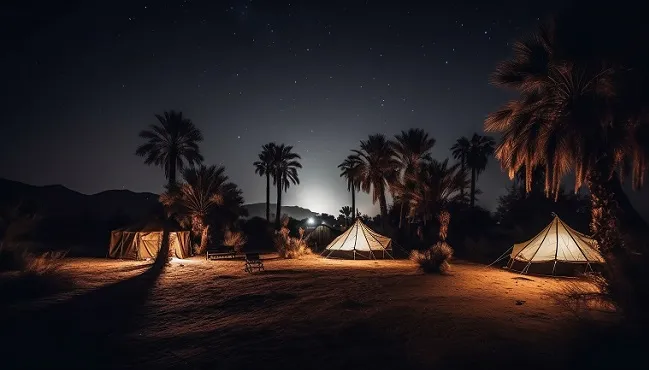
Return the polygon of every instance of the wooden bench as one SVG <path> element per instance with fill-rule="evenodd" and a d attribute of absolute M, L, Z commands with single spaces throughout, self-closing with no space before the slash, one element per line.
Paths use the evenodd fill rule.
<path fill-rule="evenodd" d="M 223 246 L 208 248 L 206 252 L 206 260 L 229 259 L 234 259 L 236 256 L 236 252 L 230 248 Z"/>
<path fill-rule="evenodd" d="M 246 253 L 245 256 L 245 262 L 244 271 L 251 273 L 256 269 L 258 271 L 263 271 L 264 269 L 263 261 L 260 258 L 259 253 Z"/>

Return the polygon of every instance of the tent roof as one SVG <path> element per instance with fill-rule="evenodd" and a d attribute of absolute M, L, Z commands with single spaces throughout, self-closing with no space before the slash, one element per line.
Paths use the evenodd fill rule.
<path fill-rule="evenodd" d="M 603 263 L 604 259 L 598 251 L 596 241 L 589 237 L 572 229 L 555 215 L 553 221 L 538 234 L 528 241 L 514 245 L 510 257 L 515 260 L 531 263 L 549 262 L 553 261 L 575 263 Z"/>
<path fill-rule="evenodd" d="M 326 250 L 333 251 L 362 251 L 367 252 L 380 251 L 391 250 L 391 239 L 375 232 L 368 227 L 358 218 L 355 223 L 342 234 L 332 241 L 326 248 Z"/>
<path fill-rule="evenodd" d="M 121 228 L 114 230 L 115 231 L 140 232 L 146 232 L 163 231 L 165 223 L 169 230 L 170 231 L 185 231 L 175 220 L 169 220 L 153 219 L 138 223 L 130 226 Z"/>
<path fill-rule="evenodd" d="M 337 229 L 325 224 L 321 224 L 310 230 L 307 230 L 307 239 L 314 235 L 318 233 L 326 232 L 330 232 L 336 235 L 340 235 L 342 232 L 338 229 Z"/>

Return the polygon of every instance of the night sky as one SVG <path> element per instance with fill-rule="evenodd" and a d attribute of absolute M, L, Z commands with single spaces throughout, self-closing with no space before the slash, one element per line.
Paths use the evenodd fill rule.
<path fill-rule="evenodd" d="M 459 136 L 481 132 L 485 115 L 506 101 L 508 95 L 487 83 L 496 63 L 510 55 L 512 40 L 533 28 L 564 2 L 527 3 L 523 1 L 505 1 L 489 4 L 446 1 L 436 4 L 414 1 L 176 1 L 112 1 L 64 2 L 16 1 L 14 5 L 2 5 L 0 25 L 3 45 L 0 69 L 3 112 L 0 176 L 37 185 L 59 183 L 83 193 L 125 188 L 135 191 L 160 192 L 165 181 L 162 169 L 147 166 L 133 152 L 141 142 L 136 133 L 156 121 L 153 115 L 170 109 L 181 110 L 202 130 L 205 140 L 201 147 L 206 164 L 224 164 L 231 179 L 242 187 L 246 202 L 265 202 L 265 180 L 255 175 L 252 164 L 262 144 L 272 141 L 293 145 L 302 158 L 301 185 L 290 188 L 284 199 L 287 205 L 296 204 L 316 211 L 334 213 L 350 199 L 336 166 L 370 134 L 380 132 L 391 136 L 408 127 L 422 127 L 438 140 L 433 155 L 440 160 L 450 155 L 449 148 Z M 478 203 L 492 210 L 510 182 L 493 159 L 477 185 L 485 192 Z M 377 214 L 368 195 L 361 195 L 358 206 L 363 213 Z"/>

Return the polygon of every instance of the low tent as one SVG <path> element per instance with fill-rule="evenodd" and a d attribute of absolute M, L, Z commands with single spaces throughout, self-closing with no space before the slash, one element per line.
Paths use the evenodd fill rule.
<path fill-rule="evenodd" d="M 522 243 L 515 244 L 496 261 L 502 260 L 510 250 L 508 268 L 525 273 L 530 272 L 530 268 L 534 269 L 533 272 L 544 273 L 551 272 L 554 276 L 559 270 L 568 272 L 566 268 L 584 266 L 585 271 L 593 271 L 593 265 L 598 265 L 604 263 L 604 259 L 598 251 L 597 242 L 593 239 L 573 229 L 563 222 L 558 216 L 554 215 L 552 222 L 539 233 L 531 239 Z"/>
<path fill-rule="evenodd" d="M 317 251 L 326 246 L 342 233 L 341 231 L 325 224 L 322 224 L 310 230 L 307 230 L 307 234 L 305 240 L 312 249 Z"/>
<path fill-rule="evenodd" d="M 108 257 L 113 258 L 142 260 L 156 257 L 161 247 L 163 236 L 164 224 L 160 221 L 154 221 L 148 223 L 115 230 L 111 232 L 111 236 L 109 248 Z M 190 256 L 190 232 L 183 230 L 176 224 L 169 223 L 167 227 L 169 231 L 169 257 L 186 258 Z"/>
<path fill-rule="evenodd" d="M 323 252 L 327 257 L 341 253 L 347 256 L 352 256 L 354 260 L 358 257 L 367 258 L 377 258 L 379 255 L 383 257 L 387 256 L 391 258 L 392 243 L 391 239 L 375 232 L 368 227 L 358 218 L 354 224 L 343 233 L 335 239 L 327 246 Z"/>

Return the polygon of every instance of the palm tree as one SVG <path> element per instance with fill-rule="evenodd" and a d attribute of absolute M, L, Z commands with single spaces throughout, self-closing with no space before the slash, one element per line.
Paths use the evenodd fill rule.
<path fill-rule="evenodd" d="M 486 168 L 489 156 L 493 154 L 495 143 L 494 139 L 488 136 L 482 136 L 474 133 L 469 143 L 469 149 L 466 158 L 466 164 L 471 170 L 470 206 L 473 207 L 475 203 L 476 195 L 476 184 L 478 177 Z"/>
<path fill-rule="evenodd" d="M 353 215 L 353 211 L 351 207 L 349 206 L 343 206 L 339 211 L 339 213 L 345 218 L 345 222 L 348 226 L 350 222 L 350 219 Z"/>
<path fill-rule="evenodd" d="M 630 264 L 624 261 L 630 258 L 620 233 L 626 211 L 621 213 L 618 205 L 628 203 L 619 184 L 627 168 L 631 168 L 632 182 L 635 188 L 642 184 L 649 157 L 649 124 L 646 113 L 649 100 L 646 90 L 637 87 L 649 79 L 645 58 L 628 57 L 634 50 L 620 54 L 620 47 L 613 53 L 604 40 L 596 37 L 587 39 L 603 42 L 597 47 L 588 46 L 592 53 L 583 55 L 573 49 L 583 43 L 584 33 L 602 33 L 598 28 L 611 22 L 598 23 L 590 29 L 581 27 L 577 38 L 570 28 L 575 19 L 543 27 L 531 38 L 514 43 L 514 56 L 499 65 L 492 77 L 493 84 L 515 90 L 519 96 L 489 116 L 485 122 L 485 130 L 502 134 L 502 139 L 496 150 L 496 156 L 512 179 L 520 168 L 526 168 L 526 190 L 531 191 L 533 170 L 537 165 L 545 169 L 545 194 L 557 196 L 564 176 L 571 171 L 575 177 L 575 191 L 585 184 L 589 191 L 592 205 L 591 228 L 607 262 L 615 286 L 622 290 L 635 282 L 627 276 Z M 625 304 L 626 308 L 633 308 L 634 304 Z"/>
<path fill-rule="evenodd" d="M 409 218 L 413 218 L 417 217 L 421 219 L 424 225 L 436 214 L 446 209 L 447 205 L 451 202 L 463 200 L 464 198 L 461 192 L 462 188 L 467 185 L 466 172 L 462 171 L 460 165 L 456 164 L 449 166 L 447 158 L 443 161 L 433 160 L 429 163 L 424 164 L 416 173 L 408 176 L 408 182 L 413 184 L 411 193 Z"/>
<path fill-rule="evenodd" d="M 461 171 L 466 171 L 467 165 L 467 159 L 470 147 L 470 142 L 468 138 L 461 136 L 451 148 L 452 154 L 454 158 L 460 162 L 461 167 Z M 465 190 L 464 187 L 461 191 L 462 196 L 464 196 Z"/>
<path fill-rule="evenodd" d="M 287 191 L 291 184 L 299 184 L 298 169 L 302 168 L 302 165 L 297 161 L 301 158 L 299 154 L 292 152 L 293 148 L 294 147 L 281 144 L 275 146 L 273 150 L 272 174 L 273 178 L 273 184 L 277 186 L 277 199 L 276 218 L 275 222 L 276 228 L 280 229 L 281 207 L 281 197 L 283 191 Z"/>
<path fill-rule="evenodd" d="M 150 126 L 148 130 L 144 130 L 139 133 L 140 137 L 148 141 L 136 149 L 136 155 L 145 158 L 145 164 L 159 166 L 165 170 L 165 176 L 168 180 L 168 185 L 172 186 L 176 184 L 177 171 L 182 171 L 186 165 L 193 165 L 202 162 L 203 158 L 199 150 L 198 143 L 204 140 L 200 131 L 190 120 L 184 117 L 182 113 L 171 110 L 161 115 L 156 114 L 159 124 Z"/>
<path fill-rule="evenodd" d="M 360 150 L 353 150 L 358 164 L 358 176 L 360 187 L 366 193 L 372 193 L 373 203 L 379 202 L 383 227 L 387 230 L 387 210 L 386 191 L 391 183 L 398 177 L 399 164 L 395 158 L 392 147 L 384 135 L 380 134 L 369 135 L 367 140 L 361 141 Z"/>
<path fill-rule="evenodd" d="M 349 155 L 338 167 L 341 171 L 340 177 L 345 177 L 347 181 L 348 190 L 352 195 L 352 203 L 351 207 L 352 211 L 352 216 L 355 220 L 357 211 L 356 207 L 355 198 L 355 193 L 360 190 L 359 171 L 359 165 L 360 163 L 357 157 L 353 155 Z"/>
<path fill-rule="evenodd" d="M 160 196 L 160 201 L 175 214 L 182 226 L 186 227 L 191 226 L 194 233 L 201 235 L 199 254 L 206 250 L 210 226 L 210 218 L 214 217 L 218 211 L 225 212 L 234 212 L 238 215 L 243 203 L 241 192 L 236 185 L 228 182 L 228 178 L 225 174 L 225 168 L 221 166 L 207 166 L 202 165 L 198 167 L 189 167 L 182 171 L 183 182 L 175 189 L 170 189 Z"/>
<path fill-rule="evenodd" d="M 262 146 L 262 151 L 258 154 L 259 160 L 254 162 L 253 164 L 255 167 L 255 173 L 266 177 L 266 220 L 270 222 L 270 178 L 273 173 L 273 157 L 276 146 L 275 142 L 271 142 Z"/>
<path fill-rule="evenodd" d="M 432 160 L 430 152 L 436 141 L 431 137 L 422 129 L 410 129 L 407 131 L 401 131 L 391 143 L 392 148 L 396 159 L 399 165 L 401 183 L 405 185 L 405 178 L 416 173 L 423 164 Z M 400 202 L 399 227 L 401 229 L 404 210 L 404 203 L 408 202 L 409 193 L 406 191 L 409 187 L 393 186 L 390 188 L 394 198 L 399 198 Z"/>

